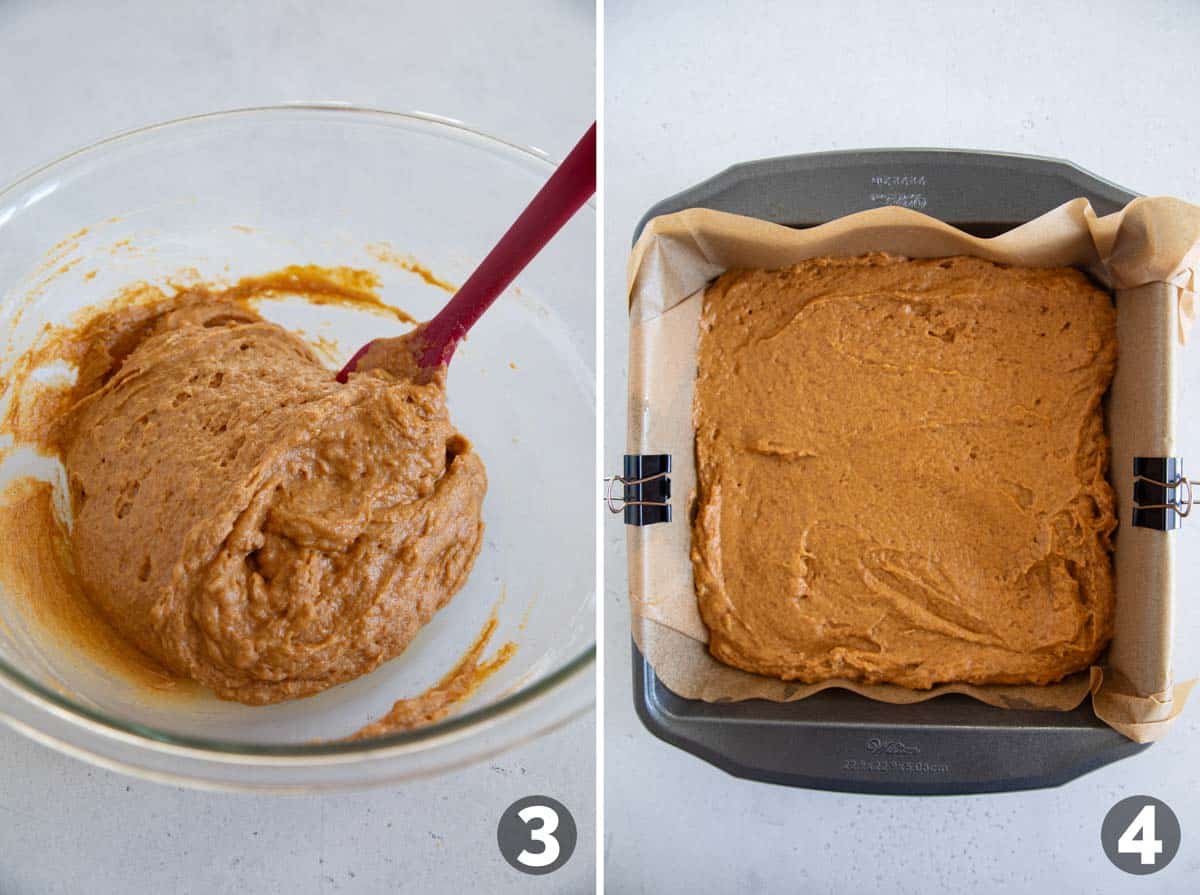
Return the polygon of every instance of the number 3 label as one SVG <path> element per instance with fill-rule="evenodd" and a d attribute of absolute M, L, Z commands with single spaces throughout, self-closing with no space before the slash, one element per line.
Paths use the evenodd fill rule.
<path fill-rule="evenodd" d="M 1101 842 L 1107 856 L 1118 868 L 1132 874 L 1143 875 L 1155 872 L 1169 864 L 1178 850 L 1181 840 L 1181 832 L 1178 818 L 1169 806 L 1160 800 L 1150 796 L 1134 796 L 1122 800 L 1111 808 L 1105 818 L 1101 830 Z"/>
<path fill-rule="evenodd" d="M 512 867 L 524 873 L 538 875 L 550 873 L 562 867 L 570 858 L 576 845 L 577 831 L 574 819 L 569 810 L 555 799 L 545 796 L 531 796 L 517 800 L 506 809 L 500 819 L 497 830 L 497 839 L 500 853 Z"/>
<path fill-rule="evenodd" d="M 553 835 L 559 824 L 559 814 L 552 808 L 543 804 L 534 804 L 517 811 L 517 816 L 528 825 L 536 821 L 540 822 L 540 826 L 530 828 L 529 834 L 533 841 L 542 844 L 540 853 L 533 853 L 523 849 L 517 856 L 517 861 L 527 867 L 542 868 L 554 863 L 561 851 L 558 841 Z"/>

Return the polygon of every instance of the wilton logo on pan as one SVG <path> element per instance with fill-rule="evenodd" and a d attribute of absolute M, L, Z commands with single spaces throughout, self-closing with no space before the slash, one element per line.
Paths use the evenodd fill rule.
<path fill-rule="evenodd" d="M 924 760 L 913 757 L 921 752 L 920 746 L 880 737 L 872 737 L 866 741 L 865 748 L 873 756 L 868 758 L 844 758 L 841 764 L 842 770 L 858 773 L 876 773 L 905 775 L 916 774 L 944 774 L 950 771 L 949 763 Z"/>
<path fill-rule="evenodd" d="M 904 755 L 921 753 L 919 746 L 906 744 L 897 740 L 884 740 L 876 736 L 867 741 L 866 746 L 867 751 L 873 754 Z"/>

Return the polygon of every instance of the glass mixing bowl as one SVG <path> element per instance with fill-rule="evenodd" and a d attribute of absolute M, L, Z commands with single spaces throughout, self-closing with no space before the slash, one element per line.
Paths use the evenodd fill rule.
<path fill-rule="evenodd" d="M 545 249 L 460 346 L 450 370 L 448 390 L 452 420 L 476 445 L 488 468 L 485 544 L 467 584 L 401 655 L 371 674 L 311 698 L 261 708 L 224 702 L 205 692 L 169 699 L 82 655 L 30 611 L 28 595 L 0 587 L 0 717 L 32 738 L 101 765 L 169 781 L 221 787 L 300 790 L 371 784 L 445 771 L 541 734 L 586 711 L 593 703 L 595 573 L 594 208 L 588 205 Z M 139 281 L 163 284 L 190 277 L 228 281 L 294 264 L 368 268 L 380 275 L 382 300 L 427 320 L 449 296 L 402 264 L 411 259 L 450 283 L 461 283 L 554 169 L 543 154 L 436 117 L 335 106 L 287 106 L 203 115 L 153 126 L 107 140 L 46 165 L 0 192 L 0 379 L 45 329 Z M 517 653 L 445 720 L 421 729 L 358 742 L 337 741 L 388 710 L 395 699 L 420 693 L 447 672 L 473 642 L 493 611 L 499 618 L 491 649 L 511 640 Z M 325 347 L 333 367 L 369 338 L 402 332 L 405 327 L 389 315 L 283 299 L 264 305 L 264 315 L 298 329 Z M 0 487 L 23 475 L 54 476 L 54 464 L 1 442 Z"/>

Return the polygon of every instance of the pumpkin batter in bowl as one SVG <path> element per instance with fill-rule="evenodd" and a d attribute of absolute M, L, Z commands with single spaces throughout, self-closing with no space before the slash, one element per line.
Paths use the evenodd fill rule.
<path fill-rule="evenodd" d="M 403 651 L 416 633 L 463 585 L 482 543 L 481 507 L 487 486 L 484 464 L 447 416 L 443 376 L 420 384 L 380 368 L 357 374 L 339 385 L 301 338 L 262 318 L 246 304 L 201 288 L 186 292 L 166 304 L 120 308 L 89 322 L 79 379 L 67 410 L 53 425 L 51 438 L 67 470 L 74 520 L 70 551 L 85 592 L 121 633 L 176 674 L 197 680 L 225 698 L 259 705 L 313 694 L 366 673 Z"/>

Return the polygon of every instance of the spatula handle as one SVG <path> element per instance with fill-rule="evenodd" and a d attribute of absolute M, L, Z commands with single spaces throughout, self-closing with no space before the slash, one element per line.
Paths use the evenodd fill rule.
<path fill-rule="evenodd" d="M 487 309 L 548 242 L 596 191 L 596 127 L 594 123 L 484 260 L 443 309 L 428 323 L 424 333 L 425 346 L 419 360 L 421 367 L 434 367 L 448 363 L 459 341 Z"/>

